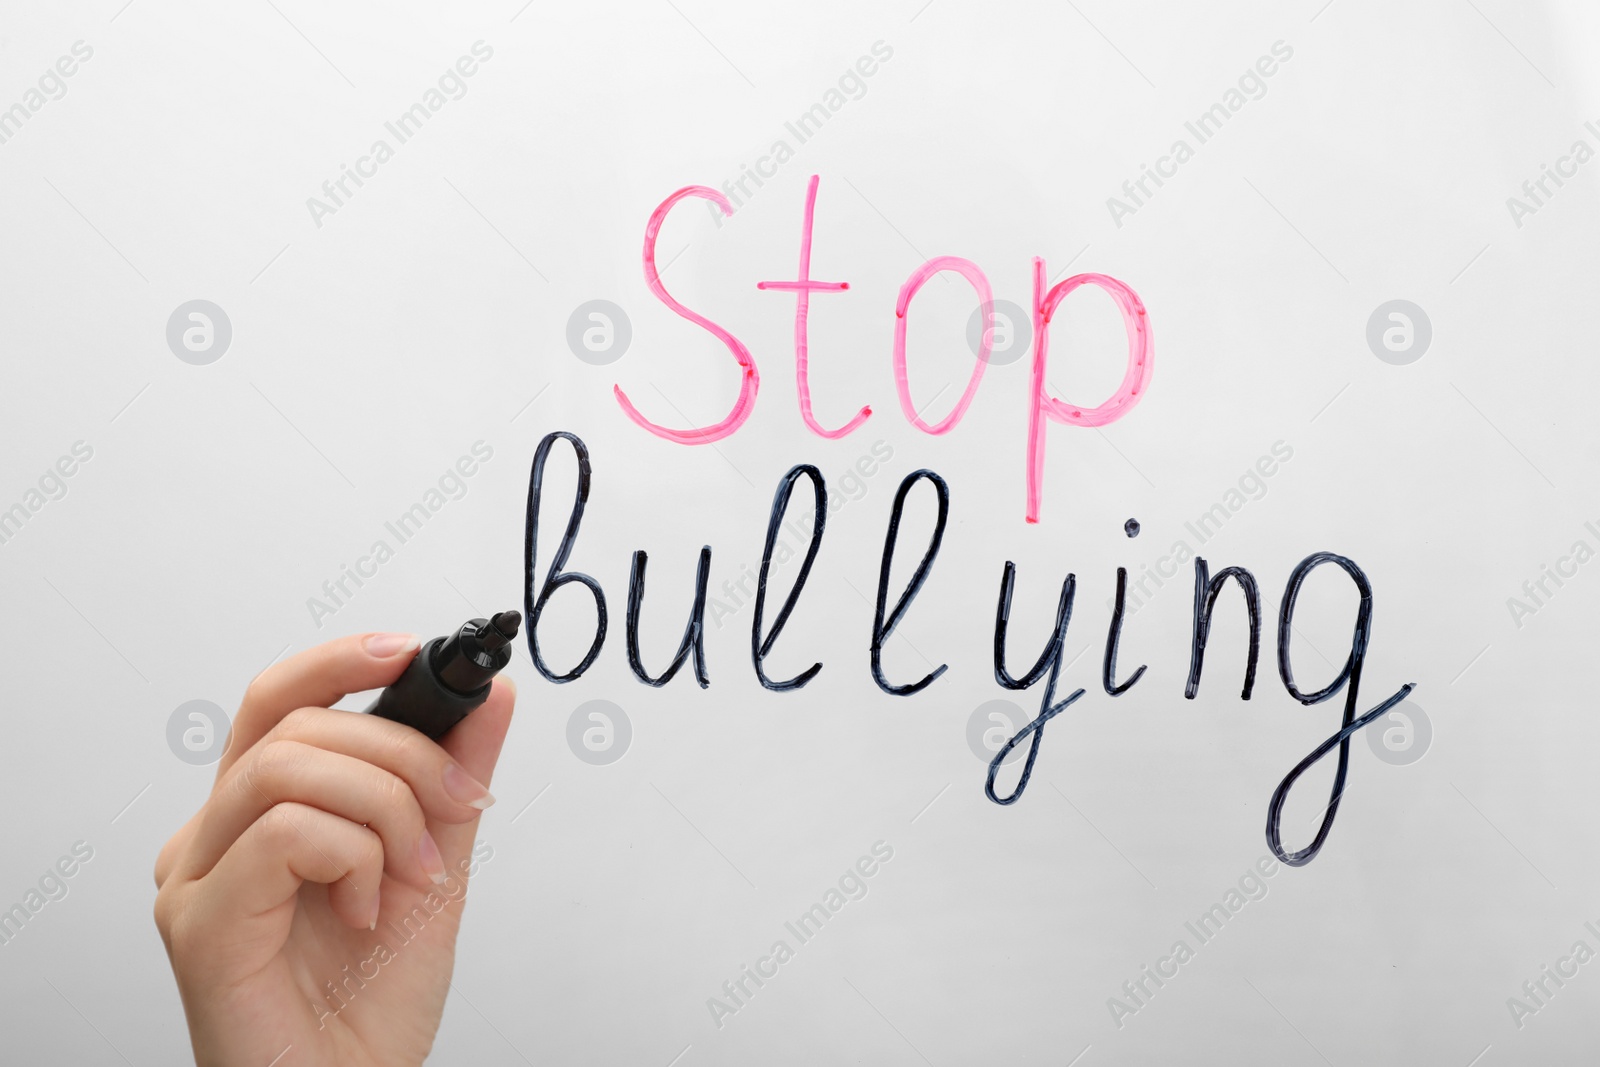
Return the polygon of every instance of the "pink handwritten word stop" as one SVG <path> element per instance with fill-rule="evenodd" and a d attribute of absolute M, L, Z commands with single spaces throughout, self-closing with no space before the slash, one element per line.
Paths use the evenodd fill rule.
<path fill-rule="evenodd" d="M 1148 390 L 1154 362 L 1151 331 L 1145 307 L 1133 288 L 1113 277 L 1094 273 L 1077 274 L 1047 289 L 1044 259 L 1034 258 L 1032 369 L 1029 393 L 1025 521 L 1036 524 L 1040 514 L 1047 420 L 1068 426 L 1097 427 L 1112 424 L 1133 409 Z M 1123 317 L 1127 340 L 1125 375 L 1115 393 L 1097 406 L 1086 408 L 1048 395 L 1049 323 L 1064 300 L 1084 284 L 1100 288 L 1115 302 Z M 734 212 L 725 195 L 707 186 L 688 186 L 671 194 L 652 212 L 646 227 L 643 250 L 644 277 L 652 293 L 675 313 L 708 331 L 730 351 L 742 374 L 739 395 L 727 416 L 715 425 L 677 430 L 650 421 L 633 405 L 619 385 L 613 390 L 626 416 L 646 430 L 668 440 L 687 445 L 711 443 L 735 433 L 752 414 L 759 387 L 759 372 L 747 346 L 727 329 L 683 305 L 664 288 L 656 263 L 657 236 L 670 210 L 685 197 L 713 201 L 727 216 Z M 946 270 L 961 275 L 975 291 L 981 308 L 994 307 L 989 281 L 977 264 L 958 256 L 937 256 L 920 265 L 907 279 L 898 295 L 892 357 L 899 404 L 909 424 L 929 435 L 946 435 L 960 423 L 980 387 L 993 345 L 993 321 L 985 325 L 974 369 L 961 396 L 945 417 L 931 424 L 921 417 L 912 403 L 906 347 L 907 325 L 912 300 L 932 277 Z M 807 327 L 812 292 L 846 292 L 849 283 L 814 281 L 810 274 L 814 216 L 819 176 L 810 177 L 802 220 L 798 275 L 795 279 L 757 282 L 758 289 L 795 293 L 795 372 L 801 419 L 814 434 L 836 440 L 858 429 L 873 413 L 866 404 L 843 426 L 828 430 L 817 421 L 812 408 Z"/>

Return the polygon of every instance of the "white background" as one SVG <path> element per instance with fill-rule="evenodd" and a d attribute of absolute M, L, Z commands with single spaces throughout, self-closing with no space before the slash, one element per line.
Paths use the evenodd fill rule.
<path fill-rule="evenodd" d="M 1600 583 L 1591 563 L 1517 626 L 1506 604 L 1600 519 L 1594 469 L 1596 163 L 1515 226 L 1505 201 L 1588 133 L 1597 37 L 1582 10 L 1502 1 L 1262 4 L 729 3 L 345 5 L 110 2 L 9 6 L 0 27 L 0 108 L 82 39 L 94 55 L 0 150 L 5 384 L 0 406 L 0 508 L 12 506 L 80 439 L 94 455 L 0 550 L 8 736 L 0 749 L 4 908 L 81 839 L 95 856 L 0 954 L 8 1061 L 176 1063 L 188 1050 L 180 1006 L 150 914 L 155 851 L 204 799 L 211 771 L 176 759 L 165 731 L 176 706 L 200 698 L 228 708 L 267 663 L 341 633 L 383 628 L 442 634 L 470 615 L 521 606 L 524 501 L 532 449 L 552 429 L 580 433 L 594 454 L 595 490 L 572 561 L 605 585 L 613 629 L 595 667 L 576 684 L 551 686 L 519 655 L 510 669 L 523 694 L 480 835 L 495 851 L 474 886 L 437 1063 L 1476 1063 L 1551 1063 L 1593 1047 L 1600 964 L 1586 966 L 1518 1029 L 1506 1002 L 1600 923 L 1589 631 Z M 1100 271 L 1131 284 L 1148 307 L 1157 364 L 1148 398 L 1105 431 L 1051 427 L 1041 525 L 1023 524 L 1028 357 L 991 367 L 962 425 L 933 439 L 899 413 L 890 360 L 896 292 L 921 261 L 943 253 L 975 260 L 1002 300 L 1027 305 L 1035 254 L 1053 277 Z M 1410 681 L 1434 731 L 1424 759 L 1390 766 L 1356 737 L 1347 794 L 1325 851 L 1307 868 L 1283 870 L 1120 1029 L 1107 1005 L 1265 854 L 1265 805 L 1280 778 L 1336 727 L 1341 700 L 1305 709 L 1277 681 L 1273 624 L 1288 571 L 1318 549 L 1348 554 L 1371 576 L 1376 608 L 1361 711 Z M 681 631 L 698 546 L 713 545 L 712 595 L 758 562 L 772 488 L 793 463 L 816 463 L 833 484 L 879 440 L 894 454 L 830 520 L 815 572 L 769 665 L 777 678 L 825 663 L 805 690 L 768 694 L 749 668 L 749 607 L 708 626 L 711 688 L 641 686 L 627 669 L 622 634 L 630 552 L 650 552 L 644 657 L 658 671 Z M 1268 620 L 1254 699 L 1238 700 L 1245 640 L 1236 590 L 1223 597 L 1199 699 L 1184 701 L 1192 573 L 1185 569 L 1128 621 L 1121 664 L 1149 674 L 1117 701 L 1097 684 L 1115 568 L 1153 565 L 1279 441 L 1294 454 L 1200 551 L 1257 575 Z M 990 804 L 965 729 L 975 707 L 1000 697 L 989 658 L 995 593 L 1004 560 L 1019 564 L 1012 669 L 1038 655 L 1064 573 L 1080 578 L 1063 687 L 1090 691 L 1049 727 L 1032 783 L 1014 807 Z M 626 422 L 611 386 L 675 427 L 721 420 L 738 386 L 727 350 L 649 296 L 638 258 L 646 217 L 675 188 L 734 179 L 782 137 L 796 155 L 719 227 L 698 200 L 679 207 L 661 234 L 668 288 L 747 342 L 764 376 L 753 418 L 716 448 L 668 444 Z M 948 662 L 948 674 L 910 700 L 877 690 L 866 657 L 883 527 L 898 480 L 925 466 L 951 483 L 951 526 L 932 578 L 885 655 L 896 681 Z M 820 174 L 813 276 L 852 286 L 812 300 L 816 414 L 832 427 L 869 402 L 876 414 L 850 438 L 826 442 L 803 427 L 794 397 L 792 295 L 756 291 L 757 280 L 793 278 L 806 180 Z M 910 341 L 914 398 L 942 417 L 973 365 L 962 337 L 976 297 L 956 278 L 930 281 L 914 305 Z M 880 839 L 895 858 L 739 1012 L 716 1026 L 706 1004 Z M 1051 381 L 1077 404 L 1097 404 L 1122 378 L 1121 325 L 1108 299 L 1085 289 L 1053 326 Z M 494 458 L 320 628 L 306 605 L 480 439 Z M 1294 55 L 1154 197 L 1117 227 L 1105 205 L 1280 40 Z M 320 227 L 306 205 L 480 39 L 494 57 Z M 1330 569 L 1307 586 L 1294 655 L 1303 686 L 1322 685 L 1346 650 L 1355 596 Z M 594 698 L 623 707 L 634 734 L 624 759 L 596 768 L 568 750 L 567 717 Z M 234 340 L 212 365 L 181 363 L 165 343 L 168 315 L 196 297 L 225 309 Z M 567 348 L 568 315 L 592 298 L 626 309 L 634 340 L 618 362 L 593 367 Z M 1367 347 L 1368 315 L 1397 297 L 1425 309 L 1434 338 L 1420 361 L 1389 366 Z M 881 40 L 893 54 L 805 145 L 784 129 Z M 552 664 L 572 664 L 592 625 L 585 597 L 563 592 L 541 631 Z M 1320 764 L 1287 806 L 1286 844 L 1307 844 L 1330 777 Z M 926 539 L 926 486 L 909 507 L 904 545 Z M 569 453 L 551 459 L 553 500 L 571 492 Z"/>

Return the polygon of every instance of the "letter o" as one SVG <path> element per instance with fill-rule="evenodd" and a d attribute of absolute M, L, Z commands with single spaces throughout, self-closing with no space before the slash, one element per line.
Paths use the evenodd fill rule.
<path fill-rule="evenodd" d="M 909 306 L 912 299 L 927 281 L 936 274 L 947 270 L 961 274 L 977 291 L 980 309 L 993 309 L 991 288 L 985 275 L 974 263 L 961 257 L 941 256 L 927 261 L 912 273 L 902 287 L 896 305 L 896 322 L 893 355 L 895 379 L 902 411 L 913 426 L 931 435 L 943 435 L 955 427 L 964 415 L 976 392 L 989 361 L 993 343 L 992 328 L 983 332 L 976 364 L 964 392 L 948 416 L 937 424 L 930 426 L 920 417 L 911 398 L 907 371 L 906 340 Z"/>

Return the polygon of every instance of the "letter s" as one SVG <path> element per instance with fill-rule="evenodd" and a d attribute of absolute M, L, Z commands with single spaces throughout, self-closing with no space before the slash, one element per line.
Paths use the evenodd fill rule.
<path fill-rule="evenodd" d="M 677 430 L 649 422 L 632 404 L 620 386 L 614 386 L 614 393 L 625 414 L 640 427 L 665 439 L 687 445 L 712 443 L 734 433 L 750 415 L 759 388 L 759 375 L 754 361 L 745 345 L 724 328 L 681 304 L 667 292 L 661 281 L 655 260 L 656 245 L 659 231 L 672 207 L 685 197 L 699 197 L 716 203 L 728 217 L 733 214 L 733 207 L 723 194 L 706 186 L 688 186 L 675 192 L 660 204 L 651 215 L 646 228 L 643 251 L 643 264 L 647 284 L 656 297 L 678 315 L 698 325 L 719 339 L 729 350 L 741 368 L 743 375 L 737 400 L 729 414 L 722 422 L 710 427 Z"/>

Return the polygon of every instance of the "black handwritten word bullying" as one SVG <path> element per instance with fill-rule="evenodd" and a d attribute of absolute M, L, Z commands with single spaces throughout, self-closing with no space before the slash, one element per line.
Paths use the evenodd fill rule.
<path fill-rule="evenodd" d="M 1266 839 L 1275 857 L 1287 866 L 1305 866 L 1323 849 L 1346 793 L 1351 737 L 1404 700 L 1414 687 L 1408 682 L 1372 709 L 1358 713 L 1360 688 L 1371 634 L 1373 597 L 1370 581 L 1356 562 L 1328 551 L 1307 556 L 1293 569 L 1282 596 L 1277 629 L 1277 671 L 1289 697 L 1311 707 L 1345 694 L 1339 727 L 1285 775 L 1268 802 Z M 607 599 L 598 579 L 567 568 L 592 486 L 589 448 L 574 434 L 556 431 L 542 439 L 533 457 L 526 513 L 524 596 L 528 650 L 538 672 L 554 684 L 579 679 L 595 662 L 607 638 Z M 800 463 L 785 473 L 775 490 L 767 525 L 750 632 L 751 666 L 762 687 L 776 693 L 800 690 L 825 669 L 820 660 L 786 681 L 770 678 L 764 665 L 806 589 L 824 539 L 829 508 L 826 481 L 818 466 Z M 910 698 L 929 690 L 949 669 L 943 663 L 915 681 L 891 680 L 882 666 L 882 647 L 914 606 L 937 562 L 952 507 L 949 483 L 933 470 L 921 469 L 906 476 L 897 489 L 887 519 L 866 664 L 874 683 L 887 695 Z M 1081 686 L 1058 700 L 1067 634 L 1073 619 L 1078 577 L 1069 571 L 1060 582 L 1054 622 L 1032 664 L 1018 676 L 1010 667 L 1008 627 L 1017 580 L 1017 565 L 1008 559 L 1002 566 L 995 616 L 992 657 L 995 682 L 1005 690 L 1039 689 L 1039 712 L 1000 747 L 988 768 L 983 791 L 994 804 L 1012 805 L 1023 797 L 1041 753 L 1047 725 L 1086 694 Z M 1299 593 L 1310 573 L 1327 564 L 1340 568 L 1355 586 L 1359 602 L 1346 661 L 1335 677 L 1321 688 L 1306 693 L 1294 681 L 1289 647 Z M 1231 582 L 1244 602 L 1249 642 L 1239 699 L 1252 699 L 1261 643 L 1262 597 L 1256 577 L 1244 566 L 1230 565 L 1212 574 L 1206 558 L 1195 557 L 1189 666 L 1183 696 L 1193 700 L 1199 692 L 1215 610 Z M 634 552 L 628 590 L 625 633 L 629 668 L 642 684 L 664 687 L 692 659 L 696 684 L 710 687 L 704 622 L 712 549 L 708 544 L 699 551 L 693 600 L 682 638 L 666 669 L 653 676 L 645 666 L 638 624 L 644 608 L 647 556 L 642 550 Z M 567 585 L 580 586 L 594 601 L 596 626 L 586 654 L 564 673 L 548 666 L 539 646 L 539 627 L 551 597 Z M 1338 756 L 1329 798 L 1314 839 L 1295 852 L 1281 843 L 1281 814 L 1289 793 L 1307 769 L 1337 749 Z M 567 442 L 577 463 L 576 489 L 565 529 L 541 579 L 537 567 L 544 474 L 556 442 Z M 810 539 L 800 567 L 774 617 L 768 623 L 767 597 L 778 538 L 801 482 L 809 483 L 812 508 Z M 923 482 L 933 494 L 937 513 L 910 578 L 889 607 L 891 569 L 900 545 L 906 499 Z M 1119 566 L 1101 670 L 1101 689 L 1113 699 L 1124 695 L 1145 677 L 1147 663 L 1118 681 L 1118 650 L 1124 635 L 1127 569 Z M 1009 755 L 1025 742 L 1029 748 L 1016 784 L 1003 795 L 995 782 Z M 1130 519 L 1124 531 L 1133 536 L 1139 527 Z"/>

